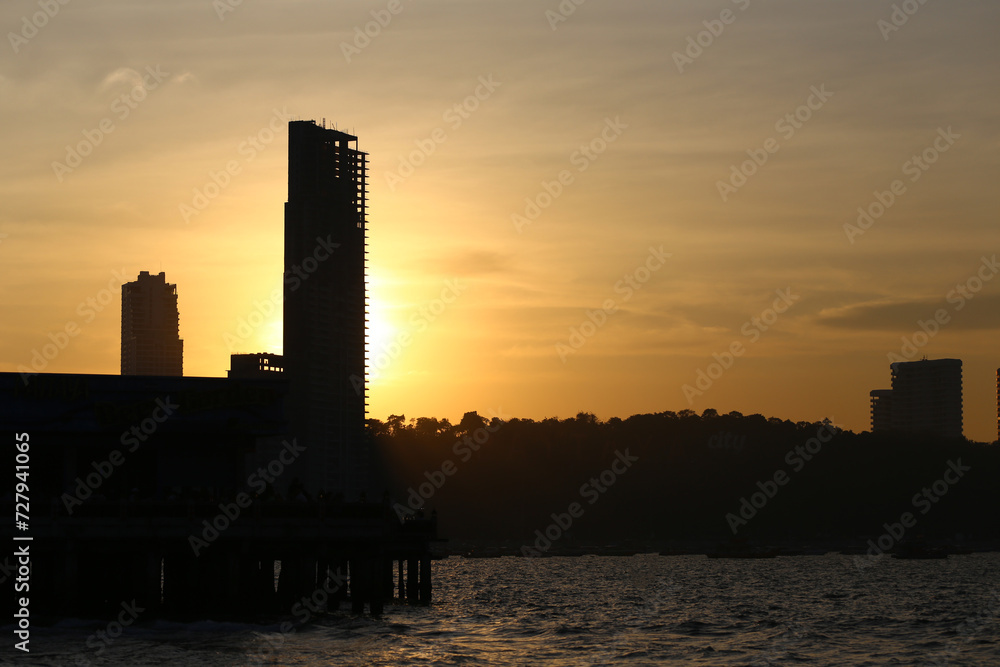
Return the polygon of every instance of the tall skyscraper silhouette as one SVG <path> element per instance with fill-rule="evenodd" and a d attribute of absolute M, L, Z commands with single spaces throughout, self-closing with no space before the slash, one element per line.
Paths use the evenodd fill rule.
<path fill-rule="evenodd" d="M 313 121 L 289 122 L 289 192 L 285 210 L 283 373 L 289 384 L 288 409 L 290 432 L 306 450 L 299 474 L 311 491 L 342 492 L 347 500 L 355 500 L 368 486 L 368 450 L 365 434 L 366 400 L 365 363 L 366 303 L 366 202 L 367 154 L 357 149 L 357 137 L 318 125 Z"/>
<path fill-rule="evenodd" d="M 135 282 L 125 283 L 122 287 L 121 351 L 121 375 L 181 376 L 183 372 L 183 342 L 179 336 L 179 317 L 176 285 L 166 283 L 165 273 L 161 272 L 155 276 L 146 271 L 142 271 Z"/>

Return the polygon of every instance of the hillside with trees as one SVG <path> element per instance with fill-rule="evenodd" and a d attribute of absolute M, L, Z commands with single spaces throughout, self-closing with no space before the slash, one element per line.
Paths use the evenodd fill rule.
<path fill-rule="evenodd" d="M 469 411 L 458 424 L 432 418 L 369 420 L 369 427 L 393 509 L 400 518 L 437 512 L 441 535 L 460 540 L 532 542 L 536 533 L 559 521 L 573 525 L 557 531 L 561 544 L 643 543 L 655 546 L 680 540 L 725 540 L 734 538 L 862 545 L 910 512 L 914 522 L 907 535 L 956 542 L 993 540 L 998 536 L 995 519 L 1000 502 L 995 481 L 1000 473 L 1000 448 L 964 440 L 944 440 L 919 434 L 877 434 L 842 431 L 829 422 L 794 422 L 758 415 L 720 414 L 710 409 L 699 415 L 689 410 L 600 420 L 586 412 L 567 419 L 488 419 Z"/>

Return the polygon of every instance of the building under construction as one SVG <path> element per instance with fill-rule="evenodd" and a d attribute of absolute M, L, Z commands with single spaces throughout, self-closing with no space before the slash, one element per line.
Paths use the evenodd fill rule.
<path fill-rule="evenodd" d="M 289 387 L 289 429 L 310 452 L 303 459 L 303 482 L 315 492 L 340 493 L 351 501 L 369 490 L 368 448 L 364 430 L 366 414 L 365 349 L 366 323 L 366 208 L 367 154 L 358 150 L 356 136 L 323 127 L 313 121 L 289 122 L 288 200 L 285 206 L 283 368 Z"/>

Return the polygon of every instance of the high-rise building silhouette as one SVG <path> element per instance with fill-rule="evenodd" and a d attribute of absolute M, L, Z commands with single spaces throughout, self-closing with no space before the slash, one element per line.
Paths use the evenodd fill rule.
<path fill-rule="evenodd" d="M 167 283 L 164 272 L 152 276 L 148 271 L 141 271 L 136 281 L 122 285 L 121 349 L 121 375 L 181 376 L 183 372 L 183 342 L 179 336 L 179 317 L 176 285 Z"/>
<path fill-rule="evenodd" d="M 898 362 L 890 364 L 892 390 L 875 390 L 870 393 L 871 401 L 872 432 L 892 430 L 961 438 L 963 433 L 962 362 L 957 359 L 924 360 L 910 362 Z"/>
<path fill-rule="evenodd" d="M 357 137 L 307 121 L 289 122 L 289 192 L 285 208 L 283 365 L 289 388 L 288 409 L 290 433 L 306 448 L 299 476 L 313 492 L 343 493 L 347 500 L 355 500 L 368 488 L 368 448 L 365 436 L 366 399 L 365 362 L 366 308 L 366 204 L 367 154 L 357 149 Z"/>

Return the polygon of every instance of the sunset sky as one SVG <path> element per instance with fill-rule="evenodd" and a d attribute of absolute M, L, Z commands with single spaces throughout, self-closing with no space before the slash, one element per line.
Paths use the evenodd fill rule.
<path fill-rule="evenodd" d="M 118 373 L 121 283 L 148 269 L 178 286 L 185 375 L 225 376 L 231 352 L 281 351 L 281 308 L 267 302 L 281 285 L 288 119 L 314 119 L 356 134 L 369 157 L 371 344 L 370 414 L 459 418 L 467 410 L 540 419 L 593 411 L 599 418 L 688 408 L 834 422 L 856 431 L 869 428 L 869 390 L 889 387 L 889 357 L 963 359 L 966 436 L 996 440 L 996 370 L 1000 365 L 1000 280 L 997 182 L 1000 178 L 1000 2 L 779 1 L 545 0 L 163 0 L 5 0 L 0 6 L 0 140 L 0 371 L 20 371 L 69 324 L 76 333 L 44 368 L 47 372 Z M 938 314 L 940 323 L 905 352 L 902 343 Z M 733 348 L 743 351 L 724 372 L 710 366 Z M 874 215 L 858 227 L 859 206 Z"/>

